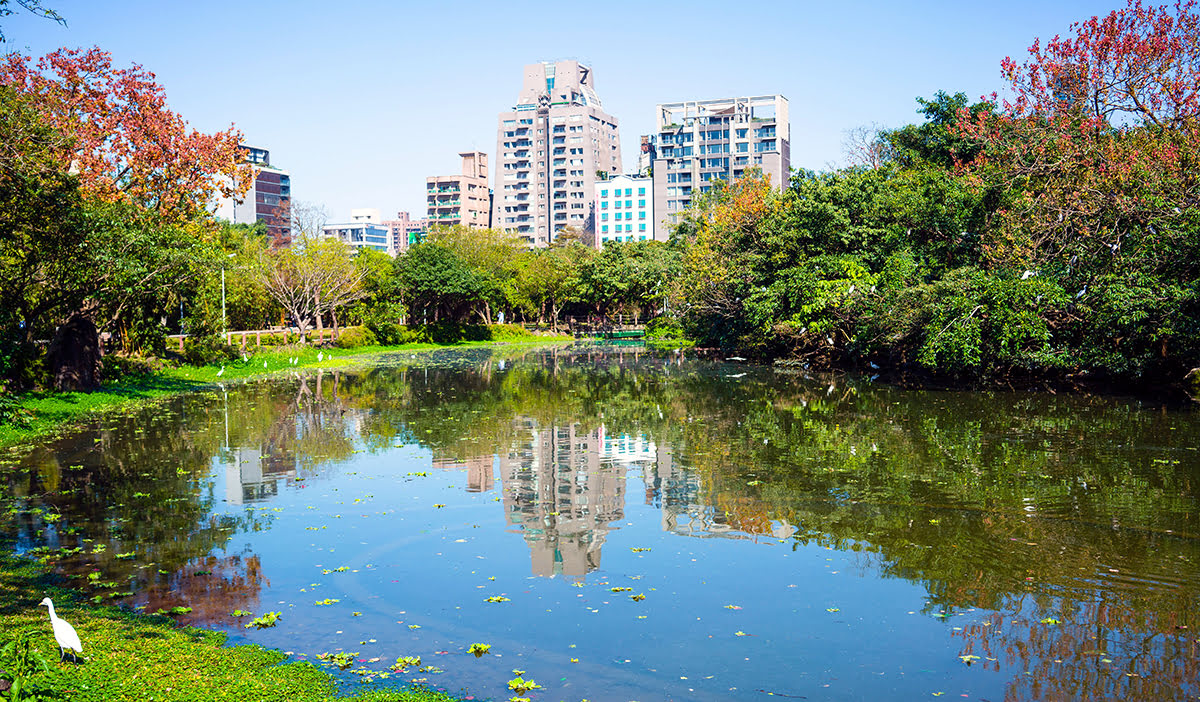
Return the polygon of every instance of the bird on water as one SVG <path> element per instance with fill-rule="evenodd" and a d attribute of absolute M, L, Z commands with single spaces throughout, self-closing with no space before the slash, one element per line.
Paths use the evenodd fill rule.
<path fill-rule="evenodd" d="M 73 650 L 72 657 L 74 659 L 76 653 L 82 653 L 82 644 L 76 631 L 71 624 L 57 616 L 51 599 L 47 596 L 38 605 L 48 607 L 49 614 L 55 639 L 60 647 L 60 661 L 66 658 L 66 650 Z"/>

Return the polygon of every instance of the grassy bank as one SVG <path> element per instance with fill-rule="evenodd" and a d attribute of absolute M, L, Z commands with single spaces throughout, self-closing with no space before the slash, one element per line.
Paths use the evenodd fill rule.
<path fill-rule="evenodd" d="M 540 345 L 560 338 L 531 336 L 527 339 L 506 342 L 476 341 L 447 345 L 417 343 L 394 346 L 367 346 L 353 349 L 298 347 L 283 347 L 259 352 L 227 364 L 138 366 L 112 372 L 98 391 L 88 393 L 47 391 L 26 393 L 16 398 L 22 415 L 19 421 L 0 423 L 0 447 L 6 447 L 49 436 L 94 413 L 197 389 L 206 385 L 264 375 L 299 368 L 336 368 L 349 366 L 378 354 L 401 351 L 427 351 L 436 349 L 490 346 L 502 343 L 506 345 Z"/>
<path fill-rule="evenodd" d="M 84 702 L 145 701 L 207 702 L 227 700 L 231 702 L 355 700 L 382 702 L 452 702 L 455 698 L 439 692 L 418 687 L 388 691 L 376 690 L 349 697 L 339 697 L 334 679 L 318 666 L 305 662 L 286 662 L 284 653 L 255 646 L 225 647 L 225 634 L 178 626 L 167 616 L 133 614 L 116 608 L 78 605 L 71 593 L 54 585 L 36 563 L 2 555 L 0 563 L 0 651 L 9 642 L 23 639 L 28 642 L 29 660 L 45 659 L 49 670 L 38 667 L 26 676 L 26 683 L 46 693 L 25 699 L 60 699 Z M 53 597 L 58 615 L 75 626 L 84 647 L 82 663 L 59 662 L 59 652 L 45 608 L 36 605 L 45 596 Z M 8 679 L 23 672 L 10 651 L 0 654 L 0 666 Z"/>

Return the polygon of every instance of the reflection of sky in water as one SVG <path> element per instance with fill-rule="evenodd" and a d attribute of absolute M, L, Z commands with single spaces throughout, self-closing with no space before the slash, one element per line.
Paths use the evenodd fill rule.
<path fill-rule="evenodd" d="M 626 359 L 606 386 L 583 370 L 590 358 L 487 363 L 487 354 L 439 355 L 445 366 L 251 384 L 175 403 L 196 436 L 138 459 L 180 481 L 172 498 L 113 483 L 123 506 L 143 501 L 147 523 L 195 503 L 197 512 L 175 518 L 190 534 L 161 529 L 158 542 L 140 549 L 156 563 L 113 560 L 132 532 L 153 533 L 147 524 L 109 531 L 113 550 L 63 569 L 120 571 L 140 586 L 132 601 L 154 608 L 188 603 L 195 622 L 230 630 L 231 640 L 277 647 L 313 661 L 322 652 L 348 651 L 376 674 L 401 655 L 417 655 L 446 672 L 402 675 L 500 700 L 515 667 L 545 686 L 540 699 L 752 699 L 768 693 L 823 699 L 1037 698 L 1031 679 L 1071 678 L 1098 696 L 1196 689 L 1195 651 L 1174 652 L 1164 627 L 1196 625 L 1195 539 L 1163 533 L 1162 524 L 1190 525 L 1188 496 L 1166 495 L 1148 511 L 1114 488 L 1051 489 L 1029 498 L 1003 473 L 977 480 L 975 503 L 952 491 L 957 476 L 997 471 L 1020 458 L 1030 470 L 1053 472 L 1080 437 L 1064 411 L 1020 410 L 1039 419 L 1033 428 L 979 431 L 970 424 L 974 408 L 954 405 L 945 394 L 877 390 L 838 381 L 795 385 L 759 369 Z M 112 466 L 137 463 L 129 454 L 155 444 L 147 421 L 134 420 L 26 460 L 43 486 L 61 478 L 81 501 Z M 229 611 L 283 612 L 277 628 L 247 631 Z M 59 526 L 29 521 L 15 530 L 28 546 L 58 538 Z M 1152 621 L 1149 663 L 1133 664 L 1132 642 Z M 1041 576 L 1047 554 L 1093 567 Z M 939 454 L 901 444 L 933 426 Z M 1149 543 L 1180 562 L 1137 567 Z M 1171 623 L 1152 593 L 1183 592 Z M 178 418 L 156 415 L 163 442 L 178 441 Z M 1158 688 L 1143 688 L 1124 672 L 1159 675 Z M 464 652 L 472 642 L 491 643 L 491 654 L 477 660 Z M 1102 470 L 1086 479 L 1103 486 L 1123 484 Z M 131 518 L 109 506 L 106 529 Z M 562 414 L 583 394 L 587 415 Z M 1086 640 L 1102 618 L 1108 628 L 1103 640 Z M 62 502 L 63 512 L 106 513 Z M 136 426 L 148 436 L 114 438 Z M 574 363 L 575 376 L 547 372 Z M 1114 529 L 1118 520 L 1153 527 Z M 1054 611 L 1065 624 L 1041 624 Z M 942 460 L 951 470 L 922 468 Z"/>

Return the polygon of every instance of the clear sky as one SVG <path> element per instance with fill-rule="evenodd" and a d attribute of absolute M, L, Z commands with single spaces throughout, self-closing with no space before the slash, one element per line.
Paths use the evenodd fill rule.
<path fill-rule="evenodd" d="M 639 136 L 654 130 L 654 106 L 660 102 L 780 93 L 790 100 L 792 167 L 821 170 L 841 164 L 845 130 L 871 123 L 892 127 L 917 120 L 915 97 L 962 90 L 973 98 L 1004 88 L 998 68 L 1004 56 L 1022 56 L 1033 40 L 1067 32 L 1070 23 L 1115 10 L 1124 0 L 1010 0 L 1006 2 L 838 1 L 690 2 L 605 0 L 597 2 L 429 2 L 268 0 L 42 0 L 66 18 L 67 28 L 19 11 L 3 21 L 7 49 L 41 55 L 59 47 L 99 46 L 112 53 L 117 66 L 138 63 L 156 74 L 172 107 L 197 129 L 215 131 L 235 123 L 249 143 L 270 149 L 273 164 L 291 171 L 294 199 L 325 204 L 334 221 L 348 219 L 351 207 L 377 207 L 388 217 L 402 209 L 423 216 L 425 176 L 458 173 L 460 151 L 479 149 L 495 157 L 497 114 L 516 103 L 523 64 L 573 57 L 591 65 L 604 109 L 619 118 L 625 168 L 634 169 Z"/>

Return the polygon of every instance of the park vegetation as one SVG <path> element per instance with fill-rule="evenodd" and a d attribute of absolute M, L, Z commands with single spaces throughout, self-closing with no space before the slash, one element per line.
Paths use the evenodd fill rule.
<path fill-rule="evenodd" d="M 348 346 L 496 338 L 523 333 L 513 322 L 554 332 L 622 322 L 648 322 L 654 335 L 687 335 L 699 344 L 816 367 L 855 366 L 910 370 L 971 382 L 1022 377 L 1178 380 L 1200 363 L 1200 222 L 1196 221 L 1200 146 L 1200 24 L 1192 1 L 1156 8 L 1132 0 L 1126 8 L 1072 26 L 1067 37 L 1034 43 L 1025 61 L 1003 60 L 1007 91 L 973 101 L 961 92 L 918 98 L 920 122 L 893 129 L 859 129 L 848 147 L 851 166 L 820 173 L 801 171 L 777 185 L 755 171 L 734 182 L 705 182 L 666 242 L 645 241 L 589 246 L 582 233 L 564 229 L 549 248 L 533 249 L 504 231 L 437 227 L 395 258 L 320 238 L 317 218 L 296 216 L 292 246 L 273 246 L 264 228 L 220 222 L 211 215 L 213 198 L 243 193 L 254 173 L 241 157 L 237 130 L 200 134 L 167 107 L 162 87 L 140 66 L 117 68 L 101 49 L 57 51 L 39 59 L 11 52 L 0 63 L 0 383 L 13 390 L 56 384 L 46 357 L 64 328 L 80 318 L 105 337 L 106 353 L 164 357 L 175 351 L 167 335 L 188 333 L 183 358 L 199 365 L 237 357 L 223 331 L 290 327 L 295 341 L 329 328 Z"/>
<path fill-rule="evenodd" d="M 912 369 L 970 380 L 1032 376 L 1178 380 L 1200 363 L 1200 162 L 1200 26 L 1193 1 L 1155 8 L 1132 0 L 1126 8 L 1072 26 L 1070 36 L 1033 44 L 1025 61 L 1003 60 L 1009 95 L 972 101 L 960 92 L 918 100 L 924 123 L 869 132 L 851 144 L 854 166 L 827 173 L 798 172 L 782 190 L 758 176 L 715 185 L 694 207 L 676 233 L 684 248 L 684 270 L 672 290 L 686 330 L 704 344 L 745 349 L 766 356 L 785 356 L 807 365 L 855 365 Z"/>

